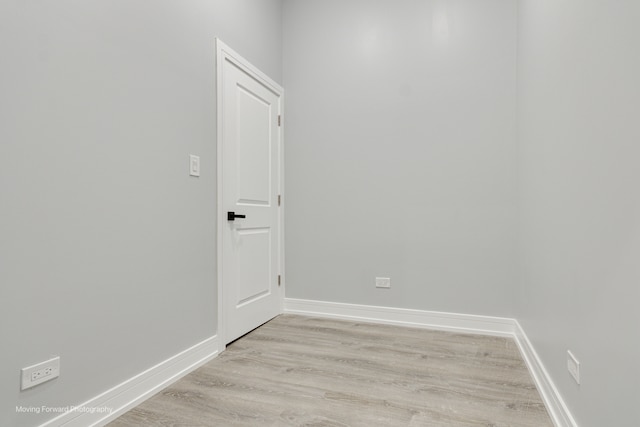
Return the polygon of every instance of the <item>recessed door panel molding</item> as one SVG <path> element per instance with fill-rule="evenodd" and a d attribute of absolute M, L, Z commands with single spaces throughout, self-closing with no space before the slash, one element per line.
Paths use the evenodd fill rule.
<path fill-rule="evenodd" d="M 242 201 L 246 204 L 270 204 L 270 189 L 272 185 L 272 161 L 271 157 L 272 149 L 272 133 L 271 129 L 272 107 L 268 100 L 264 100 L 241 85 L 237 85 L 237 92 L 237 152 L 237 189 L 238 201 Z M 241 78 L 245 76 L 237 76 Z"/>
<path fill-rule="evenodd" d="M 218 114 L 218 258 L 219 334 L 223 345 L 234 340 L 281 313 L 283 305 L 283 223 L 282 206 L 276 202 L 283 193 L 283 151 L 281 118 L 283 106 L 283 89 L 232 50 L 217 40 Z"/>
<path fill-rule="evenodd" d="M 242 306 L 270 294 L 272 283 L 272 252 L 271 231 L 269 228 L 253 228 L 251 229 L 238 229 L 236 245 L 239 248 L 237 260 L 237 269 L 238 273 L 236 291 L 236 307 Z"/>

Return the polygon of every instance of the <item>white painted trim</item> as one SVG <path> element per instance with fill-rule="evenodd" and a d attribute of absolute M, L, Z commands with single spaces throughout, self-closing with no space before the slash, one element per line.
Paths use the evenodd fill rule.
<path fill-rule="evenodd" d="M 223 128 L 222 97 L 220 93 L 224 83 L 222 69 L 223 59 L 222 55 L 223 43 L 218 39 L 216 39 L 216 98 L 217 120 L 216 124 L 217 130 L 216 138 L 217 174 L 217 189 L 216 187 L 217 205 L 216 243 L 217 253 L 216 257 L 217 277 L 217 333 L 220 343 L 219 352 L 225 351 L 226 345 L 226 341 L 224 335 L 225 330 L 223 309 L 224 307 L 222 260 L 223 246 L 223 242 L 221 237 L 223 233 L 223 202 L 222 183 L 223 179 L 222 158 L 223 151 L 222 147 L 223 133 Z"/>
<path fill-rule="evenodd" d="M 373 306 L 285 298 L 285 313 L 354 320 L 376 323 L 441 330 L 465 333 L 471 333 L 498 336 L 513 336 L 515 325 L 514 319 L 507 318 L 437 312 L 409 309 Z"/>
<path fill-rule="evenodd" d="M 39 427 L 97 427 L 105 425 L 184 376 L 198 368 L 218 355 L 219 345 L 217 336 L 213 336 L 181 352 L 87 401 L 49 421 Z M 106 408 L 113 408 L 111 413 L 90 412 L 92 408 Z"/>
<path fill-rule="evenodd" d="M 280 160 L 279 183 L 279 193 L 281 196 L 281 204 L 279 207 L 279 237 L 280 257 L 279 274 L 281 275 L 280 296 L 280 313 L 284 313 L 284 302 L 286 293 L 285 256 L 285 207 L 286 203 L 285 190 L 285 128 L 286 124 L 285 115 L 285 104 L 284 89 L 282 89 L 279 107 L 279 113 L 281 117 L 280 134 Z"/>
<path fill-rule="evenodd" d="M 515 319 L 417 310 L 285 298 L 284 303 L 284 313 L 368 322 L 465 333 L 512 337 L 516 343 L 539 391 L 555 427 L 579 427 L 520 324 Z M 217 356 L 224 347 L 217 335 L 203 341 L 127 380 L 97 396 L 77 406 L 75 411 L 67 412 L 41 425 L 40 427 L 101 427 L 111 421 Z M 85 409 L 105 407 L 114 409 L 110 414 L 93 413 Z"/>
<path fill-rule="evenodd" d="M 565 403 L 538 355 L 523 329 L 517 320 L 514 320 L 516 327 L 514 333 L 514 337 L 516 342 L 533 378 L 539 392 L 556 427 L 579 427 Z"/>
<path fill-rule="evenodd" d="M 574 419 L 556 387 L 519 323 L 515 319 L 507 318 L 437 312 L 419 310 L 317 301 L 285 298 L 284 307 L 284 313 L 350 320 L 456 332 L 509 337 L 514 339 L 529 370 L 551 418 L 556 427 L 579 427 Z"/>
<path fill-rule="evenodd" d="M 223 125 L 224 121 L 223 112 L 223 98 L 220 93 L 224 84 L 223 65 L 225 60 L 230 61 L 237 67 L 253 77 L 278 96 L 280 100 L 279 111 L 283 121 L 279 130 L 280 146 L 281 150 L 280 161 L 280 180 L 279 185 L 280 193 L 284 200 L 284 89 L 277 83 L 243 57 L 228 46 L 218 38 L 216 38 L 216 94 L 217 116 L 217 136 L 216 141 L 217 157 L 217 258 L 218 320 L 217 333 L 220 345 L 220 353 L 226 348 L 225 329 L 225 313 L 223 287 L 223 241 L 222 236 L 225 217 L 223 202 L 223 170 L 222 166 L 223 156 Z M 279 214 L 280 263 L 281 275 L 284 282 L 284 210 L 282 207 Z M 279 290 L 281 302 L 280 306 L 284 306 L 284 283 Z"/>

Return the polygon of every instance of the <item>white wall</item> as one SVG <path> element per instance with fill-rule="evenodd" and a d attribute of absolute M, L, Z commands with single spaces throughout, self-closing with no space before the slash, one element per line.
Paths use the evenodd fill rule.
<path fill-rule="evenodd" d="M 215 36 L 219 37 L 280 83 L 281 79 L 281 5 L 279 0 L 229 0 L 147 1 L 139 0 L 73 1 L 10 0 L 0 2 L 0 346 L 0 426 L 29 426 L 39 424 L 53 415 L 15 414 L 15 406 L 66 406 L 80 403 L 216 333 L 215 196 Z M 19 393 L 19 369 L 46 359 L 52 354 L 61 355 L 61 378 Z M 202 156 L 202 176 L 198 179 L 188 177 L 188 153 Z"/>
<path fill-rule="evenodd" d="M 286 115 L 286 226 L 287 297 L 479 314 L 509 315 L 515 279 L 516 161 L 515 134 L 516 72 L 516 3 L 511 0 L 409 0 L 403 1 L 337 0 L 284 0 L 284 82 L 287 92 Z M 392 290 L 375 290 L 374 277 L 391 276 Z"/>
<path fill-rule="evenodd" d="M 522 216 L 523 284 L 519 292 L 519 307 L 516 313 L 581 427 L 640 426 L 637 383 L 640 378 L 639 302 L 640 298 L 640 128 L 638 119 L 640 100 L 640 3 L 632 1 L 607 2 L 599 0 L 520 0 L 518 96 Z M 566 352 L 569 348 L 582 362 L 582 384 L 576 386 L 566 370 Z"/>

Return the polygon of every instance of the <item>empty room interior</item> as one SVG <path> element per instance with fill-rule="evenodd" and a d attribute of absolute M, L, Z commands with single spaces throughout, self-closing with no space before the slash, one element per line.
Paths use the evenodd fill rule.
<path fill-rule="evenodd" d="M 0 426 L 338 426 L 640 426 L 640 309 L 640 1 L 587 0 L 1 0 L 0 13 Z"/>

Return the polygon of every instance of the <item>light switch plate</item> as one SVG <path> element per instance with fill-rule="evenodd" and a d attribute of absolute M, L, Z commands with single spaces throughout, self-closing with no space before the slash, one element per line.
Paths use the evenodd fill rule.
<path fill-rule="evenodd" d="M 190 155 L 190 176 L 199 177 L 200 175 L 200 157 L 195 155 Z"/>

